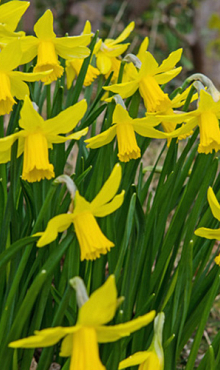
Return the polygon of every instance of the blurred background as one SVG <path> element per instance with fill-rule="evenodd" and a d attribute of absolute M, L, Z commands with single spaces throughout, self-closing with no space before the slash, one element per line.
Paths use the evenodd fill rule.
<path fill-rule="evenodd" d="M 22 27 L 29 34 L 33 34 L 33 25 L 46 9 L 50 8 L 54 15 L 55 26 L 55 31 L 58 36 L 63 36 L 66 32 L 70 35 L 77 35 L 81 33 L 86 20 L 89 19 L 92 25 L 92 31 L 100 30 L 100 37 L 105 38 L 107 37 L 114 38 L 121 32 L 130 21 L 134 20 L 136 26 L 129 39 L 131 43 L 128 52 L 136 53 L 141 42 L 146 35 L 150 38 L 149 49 L 160 63 L 170 52 L 180 47 L 184 49 L 183 55 L 181 61 L 183 67 L 183 71 L 178 77 L 182 81 L 189 75 L 196 72 L 203 73 L 213 80 L 214 83 L 220 90 L 220 0 L 129 0 L 125 1 L 119 0 L 46 0 L 30 0 L 31 4 L 24 17 Z"/>

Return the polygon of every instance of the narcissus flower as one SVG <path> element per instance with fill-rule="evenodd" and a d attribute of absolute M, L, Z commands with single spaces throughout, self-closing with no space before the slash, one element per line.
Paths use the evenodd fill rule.
<path fill-rule="evenodd" d="M 124 196 L 124 190 L 119 195 L 115 195 L 119 187 L 121 179 L 121 165 L 116 164 L 110 176 L 100 191 L 91 203 L 81 196 L 77 190 L 75 195 L 73 212 L 66 214 L 62 214 L 55 217 L 50 220 L 45 231 L 34 235 L 42 235 L 37 244 L 38 247 L 42 247 L 56 239 L 59 232 L 63 232 L 65 230 L 72 224 L 74 224 L 75 231 L 81 251 L 81 260 L 88 259 L 92 260 L 100 257 L 100 254 L 106 254 L 114 244 L 114 243 L 107 239 L 101 231 L 95 218 L 96 217 L 103 217 L 110 214 L 120 207 L 123 202 Z"/>
<path fill-rule="evenodd" d="M 39 331 L 35 331 L 35 335 L 9 343 L 9 347 L 16 348 L 35 348 L 52 346 L 62 339 L 60 356 L 67 357 L 71 357 L 70 366 L 70 370 L 106 370 L 100 360 L 99 355 L 98 343 L 104 343 L 113 342 L 130 334 L 149 324 L 153 320 L 156 312 L 152 311 L 131 321 L 112 326 L 105 326 L 114 316 L 118 305 L 122 299 L 117 299 L 117 293 L 114 276 L 112 274 L 101 287 L 91 294 L 90 298 L 80 299 L 82 306 L 80 303 L 78 318 L 75 326 L 69 327 L 61 327 L 49 328 Z M 76 277 L 70 281 L 75 288 L 78 296 L 85 295 L 86 288 L 80 290 L 80 278 Z"/>
<path fill-rule="evenodd" d="M 34 27 L 34 30 L 37 37 L 29 36 L 21 39 L 23 55 L 22 58 L 22 63 L 26 63 L 32 60 L 37 54 L 37 63 L 33 70 L 36 72 L 51 70 L 53 71 L 41 80 L 47 84 L 49 84 L 53 81 L 62 76 L 64 70 L 58 59 L 58 55 L 65 59 L 76 58 L 85 58 L 90 54 L 90 50 L 85 46 L 89 44 L 91 38 L 91 34 L 84 34 L 79 36 L 65 37 L 57 38 L 53 30 L 53 13 L 48 9 L 36 23 Z"/>
<path fill-rule="evenodd" d="M 219 221 L 220 221 L 220 205 L 211 187 L 208 188 L 207 196 L 209 205 L 211 209 L 211 211 L 214 217 Z M 208 239 L 215 239 L 220 240 L 220 228 L 216 229 L 211 229 L 202 227 L 194 231 L 195 235 Z M 215 259 L 216 264 L 220 265 L 220 255 L 218 255 Z"/>
<path fill-rule="evenodd" d="M 0 5 L 0 37 L 20 37 L 24 35 L 24 32 L 14 32 L 22 16 L 23 15 L 30 4 L 30 2 L 24 1 L 11 1 L 4 4 Z"/>
<path fill-rule="evenodd" d="M 27 95 L 24 100 L 24 104 L 21 110 L 20 115 L 19 125 L 21 129 L 20 131 L 4 138 L 0 139 L 0 163 L 5 163 L 10 160 L 11 152 L 11 147 L 16 140 L 18 140 L 18 145 L 17 158 L 24 152 L 22 178 L 30 182 L 40 181 L 42 178 L 50 179 L 55 176 L 53 165 L 49 163 L 48 153 L 48 149 L 53 147 L 52 143 L 62 143 L 68 140 L 77 140 L 87 133 L 87 128 L 67 136 L 61 136 L 58 134 L 65 134 L 73 130 L 78 122 L 83 116 L 87 107 L 86 101 L 84 100 L 65 110 L 53 118 L 46 121 L 40 116 L 34 108 L 30 100 Z"/>
<path fill-rule="evenodd" d="M 219 123 L 218 119 L 220 118 L 220 101 L 215 102 L 210 94 L 204 90 L 200 90 L 200 98 L 198 104 L 198 108 L 194 111 L 187 113 L 178 114 L 161 116 L 162 115 L 156 115 L 160 120 L 164 122 L 168 121 L 170 122 L 177 123 L 188 122 L 180 128 L 168 134 L 170 138 L 188 134 L 198 125 L 200 132 L 200 143 L 198 148 L 198 152 L 207 154 L 212 152 L 214 150 L 217 152 L 220 148 L 220 134 Z"/>
<path fill-rule="evenodd" d="M 118 370 L 120 370 L 131 366 L 140 365 L 138 369 L 141 370 L 164 370 L 164 356 L 162 344 L 162 334 L 164 322 L 165 317 L 163 311 L 156 316 L 154 323 L 154 334 L 152 342 L 148 350 L 135 353 L 135 354 L 120 362 Z"/>
<path fill-rule="evenodd" d="M 141 66 L 139 70 L 133 71 L 132 80 L 119 84 L 115 84 L 110 86 L 104 87 L 105 90 L 114 92 L 114 93 L 118 94 L 123 98 L 127 98 L 134 94 L 137 89 L 138 89 L 144 101 L 145 106 L 148 112 L 164 111 L 171 107 L 171 102 L 167 94 L 163 92 L 159 85 L 168 82 L 178 74 L 180 73 L 182 67 L 174 68 L 176 64 L 179 60 L 182 53 L 182 49 L 178 49 L 177 51 L 171 53 L 168 58 L 164 60 L 159 67 L 158 64 L 150 52 L 146 51 L 145 53 L 141 48 L 140 57 L 141 55 Z"/>
<path fill-rule="evenodd" d="M 141 152 L 139 147 L 138 147 L 135 135 L 135 132 L 142 136 L 146 137 L 155 138 L 166 138 L 166 134 L 152 127 L 158 125 L 160 121 L 154 117 L 132 119 L 129 115 L 127 111 L 119 104 L 117 104 L 113 114 L 113 122 L 111 127 L 107 130 L 96 136 L 84 141 L 87 143 L 87 147 L 94 149 L 105 145 L 111 142 L 116 135 L 118 143 L 118 156 L 120 161 L 127 162 L 131 159 L 136 159 L 141 156 Z"/>
<path fill-rule="evenodd" d="M 14 99 L 14 95 L 18 100 L 23 100 L 27 94 L 29 96 L 29 89 L 27 85 L 24 81 L 37 81 L 50 72 L 32 73 L 26 73 L 18 71 L 12 71 L 20 65 L 21 59 L 22 54 L 19 40 L 15 40 L 5 47 L 0 53 L 0 115 L 8 114 L 12 109 L 13 105 L 17 102 Z"/>
<path fill-rule="evenodd" d="M 122 43 L 130 34 L 134 28 L 135 24 L 132 21 L 123 31 L 118 38 L 114 39 L 106 39 L 104 42 L 101 38 L 97 43 L 94 50 L 94 54 L 96 55 L 96 60 L 97 68 L 99 69 L 100 73 L 106 75 L 113 71 L 117 74 L 120 67 L 120 61 L 116 58 L 125 52 L 129 45 L 129 43 Z"/>
<path fill-rule="evenodd" d="M 70 59 L 66 60 L 65 68 L 67 79 L 67 88 L 69 89 L 71 86 L 74 79 L 79 73 L 81 69 L 83 63 L 83 59 L 71 58 L 73 59 Z M 100 73 L 99 70 L 91 65 L 89 65 L 86 74 L 84 81 L 84 85 L 87 86 L 91 85 L 95 78 L 97 78 Z M 89 21 L 86 21 L 86 23 L 82 34 L 91 34 L 91 25 Z"/>

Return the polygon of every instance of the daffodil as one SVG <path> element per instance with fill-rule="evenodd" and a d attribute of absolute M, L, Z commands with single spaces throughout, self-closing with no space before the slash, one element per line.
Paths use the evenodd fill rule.
<path fill-rule="evenodd" d="M 50 220 L 45 231 L 34 235 L 42 235 L 37 244 L 38 247 L 42 247 L 50 243 L 56 239 L 59 232 L 63 232 L 65 230 L 72 224 L 74 225 L 75 231 L 79 244 L 81 252 L 81 260 L 88 259 L 92 260 L 100 257 L 100 254 L 106 254 L 114 244 L 114 243 L 107 239 L 100 229 L 96 220 L 95 217 L 103 217 L 110 214 L 120 207 L 123 202 L 124 196 L 124 190 L 119 195 L 115 195 L 120 184 L 121 178 L 121 165 L 116 164 L 110 176 L 100 191 L 90 204 L 89 202 L 76 191 L 74 201 L 74 207 L 73 212 L 56 216 Z"/>
<path fill-rule="evenodd" d="M 220 118 L 220 101 L 215 102 L 210 94 L 204 90 L 201 90 L 197 109 L 191 112 L 187 113 L 182 113 L 162 116 L 160 115 L 157 116 L 161 121 L 166 122 L 180 123 L 187 122 L 182 127 L 168 134 L 170 138 L 171 137 L 177 137 L 188 134 L 197 126 L 199 126 L 200 134 L 200 143 L 198 147 L 198 152 L 207 154 L 212 152 L 214 150 L 217 152 L 220 148 L 220 136 L 219 123 L 218 119 Z"/>
<path fill-rule="evenodd" d="M 21 39 L 23 55 L 22 58 L 22 63 L 26 63 L 32 60 L 37 55 L 37 63 L 33 70 L 36 72 L 51 70 L 51 73 L 42 79 L 45 84 L 49 84 L 53 81 L 62 76 L 64 69 L 61 65 L 58 59 L 58 55 L 65 59 L 76 58 L 85 58 L 90 54 L 90 50 L 86 46 L 90 43 L 91 34 L 84 34 L 79 36 L 63 37 L 57 38 L 53 30 L 53 13 L 48 9 L 36 23 L 34 27 L 34 30 L 37 37 L 29 36 Z"/>
<path fill-rule="evenodd" d="M 114 74 L 117 75 L 120 67 L 120 61 L 118 57 L 125 52 L 129 45 L 129 43 L 122 43 L 130 34 L 134 28 L 135 24 L 132 21 L 124 30 L 120 35 L 120 36 L 115 39 L 105 39 L 104 42 L 101 38 L 97 43 L 94 50 L 94 54 L 96 55 L 96 60 L 97 68 L 99 69 L 100 73 L 104 75 L 108 75 L 112 71 L 114 71 Z"/>
<path fill-rule="evenodd" d="M 164 370 L 164 356 L 162 344 L 162 333 L 164 322 L 165 317 L 163 311 L 156 316 L 154 323 L 154 334 L 152 342 L 148 350 L 135 353 L 135 354 L 120 362 L 118 370 L 120 370 L 131 366 L 140 365 L 138 369 L 141 370 Z"/>
<path fill-rule="evenodd" d="M 87 107 L 86 101 L 84 100 L 67 109 L 59 114 L 55 117 L 46 121 L 40 116 L 34 108 L 30 99 L 26 95 L 20 114 L 19 126 L 22 129 L 18 132 L 0 139 L 0 163 L 5 163 L 10 161 L 11 151 L 11 147 L 16 140 L 18 140 L 18 150 L 17 154 L 18 158 L 24 152 L 22 178 L 30 182 L 40 181 L 42 178 L 50 179 L 55 176 L 53 165 L 49 163 L 48 152 L 48 148 L 52 149 L 52 143 L 62 143 L 68 140 L 78 140 L 83 135 L 87 134 L 87 128 L 67 136 L 61 136 L 58 134 L 65 134 L 73 129 L 81 118 L 83 117 Z"/>
<path fill-rule="evenodd" d="M 71 86 L 74 79 L 79 73 L 81 69 L 83 63 L 83 59 L 73 58 L 71 59 L 66 60 L 65 67 L 66 74 L 67 78 L 67 88 L 69 89 Z M 92 82 L 98 77 L 100 73 L 98 69 L 94 67 L 90 64 L 88 67 L 84 81 L 84 85 L 87 86 L 91 85 Z M 91 34 L 91 25 L 89 21 L 86 22 L 82 35 L 83 34 Z"/>
<path fill-rule="evenodd" d="M 0 37 L 20 37 L 24 35 L 24 32 L 14 32 L 22 16 L 30 5 L 30 2 L 24 1 L 11 1 L 4 4 L 0 5 Z"/>
<path fill-rule="evenodd" d="M 111 142 L 116 135 L 118 143 L 118 156 L 120 161 L 127 162 L 131 159 L 136 159 L 140 157 L 141 153 L 140 149 L 137 144 L 135 132 L 142 136 L 146 137 L 155 138 L 166 138 L 166 134 L 162 132 L 157 130 L 153 126 L 159 125 L 159 120 L 154 117 L 132 119 L 129 115 L 125 108 L 124 108 L 119 104 L 117 104 L 114 111 L 113 116 L 112 125 L 110 128 L 98 135 L 89 139 L 85 140 L 87 147 L 94 149 L 105 145 Z"/>
<path fill-rule="evenodd" d="M 105 90 L 115 92 L 113 93 L 119 94 L 123 98 L 129 97 L 135 93 L 138 88 L 144 102 L 145 106 L 148 112 L 164 111 L 171 107 L 171 102 L 167 94 L 163 92 L 159 85 L 168 82 L 178 74 L 180 73 L 182 67 L 174 68 L 176 64 L 179 60 L 182 53 L 182 49 L 178 49 L 170 54 L 168 58 L 164 60 L 159 67 L 158 64 L 150 52 L 141 50 L 140 55 L 141 59 L 140 61 L 141 65 L 139 70 L 135 69 L 133 72 L 132 80 L 118 84 L 114 84 L 110 86 L 104 87 Z"/>
<path fill-rule="evenodd" d="M 12 109 L 13 105 L 17 102 L 13 99 L 15 97 L 20 100 L 24 99 L 26 95 L 29 95 L 29 90 L 28 85 L 23 81 L 37 81 L 39 80 L 50 72 L 32 73 L 26 73 L 18 71 L 13 70 L 20 65 L 22 53 L 19 40 L 15 40 L 8 45 L 0 52 L 0 115 L 8 114 Z"/>
<path fill-rule="evenodd" d="M 211 211 L 214 217 L 219 221 L 220 221 L 220 205 L 211 187 L 208 188 L 207 196 L 209 205 L 211 209 Z M 208 239 L 215 239 L 220 240 L 220 228 L 216 229 L 212 229 L 201 227 L 194 231 L 195 235 Z M 216 264 L 220 265 L 220 255 L 218 255 L 215 259 Z"/>
<path fill-rule="evenodd" d="M 75 326 L 69 327 L 57 327 L 44 329 L 40 331 L 35 331 L 34 335 L 27 338 L 24 338 L 10 343 L 8 347 L 15 348 L 35 348 L 51 346 L 62 340 L 60 356 L 67 357 L 71 357 L 70 364 L 70 370 L 105 370 L 105 366 L 100 361 L 98 343 L 105 343 L 117 341 L 119 339 L 128 336 L 132 333 L 149 324 L 154 319 L 155 311 L 151 311 L 144 315 L 125 323 L 112 326 L 106 326 L 105 324 L 112 320 L 114 316 L 121 299 L 117 299 L 117 293 L 114 276 L 112 274 L 103 285 L 91 294 L 90 298 L 80 299 L 82 306 L 80 303 L 78 318 Z M 75 287 L 77 295 L 85 294 L 85 287 L 81 293 L 80 277 L 71 279 L 71 284 Z"/>

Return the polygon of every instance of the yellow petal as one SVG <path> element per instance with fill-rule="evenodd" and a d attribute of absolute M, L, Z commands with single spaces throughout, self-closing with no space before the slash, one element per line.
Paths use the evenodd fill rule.
<path fill-rule="evenodd" d="M 144 57 L 145 53 L 147 50 L 149 43 L 149 39 L 150 38 L 146 37 L 145 38 L 141 44 L 138 52 L 137 56 L 141 61 L 143 57 Z"/>
<path fill-rule="evenodd" d="M 43 119 L 34 108 L 31 101 L 28 96 L 25 96 L 24 103 L 22 108 L 20 114 L 19 126 L 25 130 L 29 132 L 35 132 L 37 128 L 38 129 L 43 127 L 44 121 Z"/>
<path fill-rule="evenodd" d="M 98 52 L 96 61 L 97 67 L 100 71 L 101 74 L 107 74 L 110 70 L 112 65 L 111 58 L 106 55 L 102 52 Z"/>
<path fill-rule="evenodd" d="M 115 93 L 120 95 L 122 98 L 126 98 L 129 97 L 135 93 L 139 86 L 139 83 L 136 81 L 130 81 L 128 82 L 123 83 L 119 84 L 115 84 L 110 86 L 103 87 L 104 90 L 111 91 Z"/>
<path fill-rule="evenodd" d="M 99 207 L 109 202 L 115 195 L 119 187 L 121 180 L 122 175 L 122 171 L 121 167 L 119 163 L 117 163 L 114 167 L 110 175 L 97 195 L 93 200 L 91 203 L 91 211 L 95 213 L 97 212 Z"/>
<path fill-rule="evenodd" d="M 85 99 L 81 100 L 81 101 L 66 109 L 60 113 L 55 117 L 48 120 L 44 123 L 44 131 L 46 135 L 51 134 L 55 135 L 60 134 L 64 134 L 69 132 L 72 131 L 84 115 L 86 111 L 87 107 L 87 103 Z"/>
<path fill-rule="evenodd" d="M 10 71 L 18 67 L 19 63 L 20 65 L 22 51 L 21 50 L 21 46 L 19 40 L 14 40 L 16 41 L 11 42 L 1 50 L 0 57 L 0 71 Z"/>
<path fill-rule="evenodd" d="M 29 89 L 27 84 L 26 83 L 22 81 L 20 77 L 15 75 L 14 73 L 10 73 L 9 75 L 11 86 L 11 90 L 12 96 L 14 96 L 19 100 L 24 100 L 26 95 L 29 96 Z"/>
<path fill-rule="evenodd" d="M 220 205 L 214 193 L 212 188 L 210 186 L 208 189 L 208 200 L 213 216 L 220 221 Z"/>
<path fill-rule="evenodd" d="M 139 76 L 140 79 L 149 76 L 153 76 L 157 73 L 158 63 L 150 52 L 146 51 L 143 55 L 142 53 L 142 61 L 141 59 L 142 64 L 140 69 Z"/>
<path fill-rule="evenodd" d="M 94 211 L 93 212 L 94 216 L 99 217 L 104 217 L 112 213 L 120 207 L 121 207 L 122 204 L 124 200 L 124 196 L 125 192 L 124 189 L 122 192 L 114 197 L 112 201 L 106 204 L 104 204 L 100 206 Z"/>
<path fill-rule="evenodd" d="M 78 36 L 64 37 L 56 38 L 55 42 L 56 48 L 62 45 L 64 47 L 69 49 L 78 47 L 87 46 L 90 42 L 91 36 L 94 34 L 83 34 Z"/>
<path fill-rule="evenodd" d="M 141 123 L 141 119 L 137 120 L 138 121 L 134 120 L 133 125 L 135 132 L 136 132 L 140 135 L 146 137 L 160 139 L 167 138 L 167 134 L 161 131 L 157 130 L 153 127 L 152 126 L 152 121 L 149 125 L 145 118 L 143 118 Z M 157 123 L 158 125 L 158 120 Z M 154 122 L 156 122 L 155 120 Z"/>
<path fill-rule="evenodd" d="M 48 9 L 43 15 L 36 23 L 34 27 L 34 31 L 36 35 L 39 39 L 46 39 L 44 40 L 50 39 L 54 39 L 56 36 L 53 30 L 53 15 L 51 11 L 51 10 Z"/>
<path fill-rule="evenodd" d="M 135 23 L 132 21 L 123 31 L 118 38 L 117 38 L 110 43 L 113 45 L 118 44 L 125 40 L 130 34 L 133 30 L 135 26 Z M 105 40 L 107 42 L 110 40 L 107 40 L 109 39 Z"/>
<path fill-rule="evenodd" d="M 129 45 L 129 43 L 124 44 L 118 45 L 117 45 L 112 48 L 114 49 L 105 50 L 105 48 L 103 52 L 106 53 L 107 56 L 111 58 L 121 56 L 119 55 L 123 54 L 128 47 Z"/>
<path fill-rule="evenodd" d="M 158 73 L 162 73 L 170 70 L 174 68 L 175 66 L 179 61 L 181 57 L 183 49 L 181 48 L 177 50 L 173 52 L 172 51 L 168 57 L 169 58 L 164 59 L 161 65 L 158 67 L 157 72 Z"/>
<path fill-rule="evenodd" d="M 208 239 L 215 239 L 220 240 L 220 229 L 215 229 L 203 228 L 203 227 L 198 229 L 194 231 L 195 235 Z"/>
<path fill-rule="evenodd" d="M 116 126 L 113 126 L 111 127 L 105 131 L 89 139 L 86 139 L 85 142 L 87 144 L 87 148 L 90 148 L 95 149 L 100 147 L 106 145 L 112 141 L 116 134 Z"/>
<path fill-rule="evenodd" d="M 118 156 L 119 160 L 123 162 L 127 162 L 132 159 L 136 159 L 140 157 L 141 157 L 141 152 L 139 147 L 138 147 L 134 129 L 133 125 L 130 123 L 126 123 L 122 121 L 122 123 L 118 123 L 116 126 L 116 133 L 118 144 Z"/>
<path fill-rule="evenodd" d="M 172 70 L 159 74 L 158 74 L 154 76 L 156 81 L 157 81 L 158 84 L 164 84 L 168 82 L 172 79 L 174 78 L 181 72 L 182 68 L 183 67 L 180 67 L 176 68 Z"/>
<path fill-rule="evenodd" d="M 150 311 L 150 312 L 133 320 L 126 323 L 121 324 L 113 326 L 101 326 L 97 328 L 98 340 L 98 342 L 102 343 L 115 341 L 125 336 L 128 336 L 135 331 L 136 331 L 152 322 L 155 316 L 155 311 Z"/>
<path fill-rule="evenodd" d="M 133 120 L 129 115 L 128 111 L 125 109 L 119 104 L 117 104 L 114 110 L 113 115 L 112 122 L 115 123 L 132 123 L 133 121 Z"/>
<path fill-rule="evenodd" d="M 85 58 L 89 56 L 91 51 L 90 50 L 90 49 L 84 46 L 72 47 L 67 47 L 60 43 L 57 42 L 55 43 L 56 47 L 56 51 L 58 55 L 65 59 L 78 58 Z"/>
<path fill-rule="evenodd" d="M 63 232 L 65 230 L 70 226 L 73 221 L 73 219 L 72 214 L 63 214 L 56 216 L 49 221 L 47 225 L 46 229 L 41 237 L 38 241 L 37 243 L 37 247 L 42 247 L 50 243 L 56 239 L 58 235 L 59 232 Z"/>
<path fill-rule="evenodd" d="M 34 333 L 35 335 L 12 342 L 9 345 L 9 347 L 16 348 L 35 348 L 51 346 L 55 344 L 62 338 L 66 335 L 76 331 L 80 328 L 76 326 L 74 327 L 67 328 L 63 327 L 59 327 L 44 329 L 40 331 L 35 331 Z"/>
<path fill-rule="evenodd" d="M 78 323 L 84 326 L 93 326 L 102 325 L 110 321 L 114 317 L 117 307 L 117 292 L 114 275 L 111 275 L 102 286 L 93 292 L 89 298 L 89 300 L 85 303 L 83 305 L 79 310 Z"/>
<path fill-rule="evenodd" d="M 14 31 L 16 28 L 20 19 L 25 12 L 28 7 L 29 7 L 30 3 L 31 2 L 23 1 L 11 1 L 9 2 L 1 5 L 0 8 L 0 23 L 5 24 L 7 28 L 11 31 Z"/>
<path fill-rule="evenodd" d="M 11 156 L 11 147 L 15 141 L 19 138 L 20 134 L 18 133 L 16 133 L 11 135 L 0 139 L 0 163 L 6 163 L 10 160 Z"/>
<path fill-rule="evenodd" d="M 147 351 L 142 351 L 135 353 L 136 354 L 130 356 L 126 359 L 121 361 L 118 368 L 119 370 L 132 366 L 138 365 L 144 362 L 149 356 L 149 352 Z M 156 368 L 155 370 L 157 370 Z"/>
<path fill-rule="evenodd" d="M 85 127 L 87 128 L 78 131 L 74 133 L 67 136 L 51 135 L 47 135 L 47 139 L 51 144 L 54 143 L 63 143 L 69 140 L 79 140 L 82 136 L 86 135 L 88 131 L 88 127 Z"/>
<path fill-rule="evenodd" d="M 211 110 L 209 111 L 205 111 L 201 112 L 200 119 L 199 118 L 200 138 L 200 143 L 198 148 L 198 152 L 207 154 L 212 152 L 214 150 L 217 152 L 220 148 L 220 135 L 219 122 L 217 117 Z"/>

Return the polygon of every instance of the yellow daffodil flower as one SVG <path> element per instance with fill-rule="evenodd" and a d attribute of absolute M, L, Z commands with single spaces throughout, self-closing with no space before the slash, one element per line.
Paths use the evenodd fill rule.
<path fill-rule="evenodd" d="M 116 164 L 110 176 L 98 194 L 91 203 L 81 196 L 77 190 L 75 195 L 73 212 L 56 216 L 50 220 L 45 231 L 34 235 L 41 235 L 41 237 L 37 243 L 37 247 L 42 247 L 50 243 L 57 238 L 58 233 L 64 231 L 72 224 L 74 224 L 75 231 L 81 251 L 81 260 L 88 259 L 92 260 L 100 257 L 100 254 L 106 254 L 114 244 L 114 243 L 107 239 L 101 231 L 95 218 L 96 217 L 103 217 L 112 213 L 122 205 L 124 197 L 124 190 L 119 195 L 115 195 L 120 184 L 121 178 L 121 165 Z"/>
<path fill-rule="evenodd" d="M 11 1 L 4 4 L 0 5 L 0 37 L 20 37 L 24 35 L 24 32 L 14 32 L 22 16 L 23 15 L 30 4 L 30 2 L 24 1 Z"/>
<path fill-rule="evenodd" d="M 40 331 L 35 331 L 35 335 L 9 343 L 9 347 L 16 348 L 35 348 L 52 346 L 62 339 L 60 356 L 67 357 L 71 357 L 70 366 L 70 370 L 106 370 L 101 362 L 99 356 L 99 352 L 98 343 L 104 343 L 113 342 L 130 334 L 149 324 L 153 320 L 155 315 L 155 311 L 151 311 L 144 315 L 125 323 L 112 326 L 106 326 L 105 324 L 112 320 L 115 314 L 120 298 L 117 300 L 117 293 L 114 276 L 112 274 L 103 285 L 94 292 L 91 295 L 79 309 L 78 319 L 75 326 L 69 327 L 57 327 L 44 329 Z M 79 277 L 72 279 L 72 285 L 76 286 L 76 292 L 80 294 L 77 281 Z"/>
<path fill-rule="evenodd" d="M 102 75 L 103 74 L 107 76 L 113 70 L 115 75 L 117 75 L 120 67 L 120 61 L 118 57 L 125 52 L 129 45 L 129 43 L 122 43 L 130 34 L 134 28 L 135 24 L 132 21 L 123 31 L 118 38 L 114 39 L 105 39 L 104 42 L 101 38 L 97 43 L 94 50 L 94 54 L 96 55 L 96 61 L 97 67 Z"/>
<path fill-rule="evenodd" d="M 208 188 L 207 196 L 209 205 L 211 209 L 211 211 L 214 217 L 219 221 L 220 221 L 220 205 L 211 187 Z M 220 240 L 220 228 L 216 229 L 211 229 L 202 227 L 194 231 L 195 235 L 208 239 L 215 239 Z M 215 259 L 216 265 L 217 263 L 220 267 L 220 253 Z"/>
<path fill-rule="evenodd" d="M 87 147 L 92 149 L 101 147 L 111 142 L 116 135 L 118 143 L 118 154 L 119 160 L 123 162 L 127 162 L 131 159 L 136 159 L 141 156 L 141 152 L 139 147 L 138 147 L 135 135 L 135 132 L 142 136 L 146 137 L 155 138 L 166 138 L 166 134 L 162 132 L 157 130 L 153 126 L 159 125 L 159 120 L 154 117 L 132 119 L 129 115 L 125 108 L 124 108 L 119 104 L 117 104 L 113 114 L 113 122 L 111 127 L 107 130 L 96 136 L 84 141 L 87 143 Z"/>
<path fill-rule="evenodd" d="M 67 60 L 66 59 L 65 68 L 67 79 L 67 88 L 69 89 L 72 85 L 72 83 L 74 79 L 79 73 L 81 69 L 83 63 L 83 59 L 72 58 Z M 99 70 L 91 65 L 89 65 L 86 74 L 84 81 L 84 86 L 88 86 L 98 77 L 100 73 Z M 91 25 L 89 21 L 86 22 L 82 35 L 83 34 L 91 34 Z"/>
<path fill-rule="evenodd" d="M 37 37 L 29 36 L 21 39 L 23 55 L 22 58 L 22 63 L 26 63 L 32 60 L 37 54 L 37 63 L 33 70 L 36 72 L 51 70 L 53 71 L 41 80 L 47 84 L 49 84 L 53 81 L 62 76 L 64 70 L 58 59 L 58 55 L 65 59 L 78 58 L 85 58 L 90 54 L 90 50 L 86 46 L 90 43 L 91 34 L 84 34 L 79 36 L 65 37 L 57 38 L 53 30 L 53 13 L 48 9 L 36 23 L 34 27 L 34 30 Z"/>
<path fill-rule="evenodd" d="M 123 98 L 129 97 L 135 93 L 138 88 L 144 102 L 145 106 L 148 112 L 166 111 L 171 106 L 171 102 L 167 94 L 163 92 L 159 85 L 168 82 L 178 74 L 180 73 L 182 67 L 174 68 L 176 64 L 179 60 L 182 53 L 182 49 L 178 49 L 170 54 L 168 58 L 164 60 L 159 67 L 158 64 L 150 52 L 146 51 L 146 52 L 141 51 L 140 55 L 141 57 L 141 66 L 139 70 L 133 68 L 133 73 L 132 80 L 119 84 L 115 84 L 110 86 L 104 87 L 105 90 L 115 92 L 113 93 L 119 94 Z"/>
<path fill-rule="evenodd" d="M 8 114 L 12 109 L 13 105 L 17 102 L 14 99 L 14 95 L 18 100 L 23 100 L 27 94 L 29 96 L 29 89 L 27 85 L 24 81 L 37 81 L 39 80 L 50 72 L 32 73 L 26 73 L 18 71 L 12 71 L 19 66 L 21 62 L 21 58 L 22 54 L 19 40 L 15 40 L 8 45 L 0 52 L 0 111 L 0 115 Z"/>
<path fill-rule="evenodd" d="M 148 350 L 135 353 L 135 354 L 120 362 L 118 370 L 120 370 L 131 366 L 140 365 L 138 370 L 164 370 L 164 356 L 162 344 L 162 333 L 164 322 L 165 317 L 163 311 L 156 316 L 154 323 L 154 334 L 152 342 Z"/>
<path fill-rule="evenodd" d="M 42 178 L 50 179 L 55 176 L 53 165 L 49 163 L 48 152 L 48 148 L 52 148 L 52 143 L 62 143 L 68 140 L 77 140 L 87 133 L 87 128 L 67 136 L 61 136 L 58 134 L 65 134 L 73 129 L 81 118 L 83 117 L 87 107 L 86 101 L 84 100 L 67 109 L 59 114 L 55 117 L 46 121 L 40 116 L 34 108 L 30 100 L 27 95 L 24 100 L 24 104 L 21 110 L 20 115 L 19 125 L 21 129 L 20 131 L 4 138 L 0 139 L 0 163 L 6 163 L 10 160 L 11 154 L 11 147 L 16 140 L 18 140 L 18 147 L 17 158 L 24 152 L 22 178 L 30 182 L 40 181 Z"/>
<path fill-rule="evenodd" d="M 200 90 L 200 99 L 198 103 L 198 108 L 194 111 L 187 113 L 178 114 L 161 116 L 162 115 L 156 115 L 161 121 L 166 122 L 166 121 L 175 123 L 175 124 L 184 122 L 188 121 L 185 125 L 169 134 L 168 133 L 169 137 L 177 137 L 188 134 L 198 125 L 200 132 L 200 143 L 198 148 L 198 152 L 207 154 L 212 152 L 214 150 L 217 152 L 220 148 L 220 136 L 219 123 L 218 119 L 220 118 L 220 101 L 215 102 L 210 94 L 204 90 Z"/>

